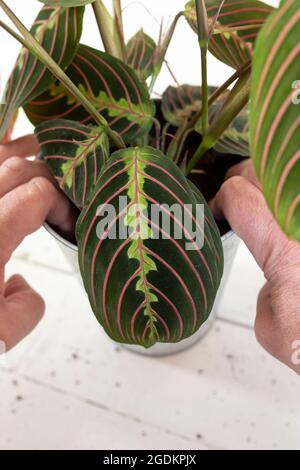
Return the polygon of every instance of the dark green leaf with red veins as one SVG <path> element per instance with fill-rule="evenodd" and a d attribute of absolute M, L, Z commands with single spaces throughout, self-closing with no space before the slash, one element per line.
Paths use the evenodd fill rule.
<path fill-rule="evenodd" d="M 179 87 L 169 87 L 163 95 L 162 102 L 162 110 L 165 120 L 174 126 L 179 127 L 183 125 L 195 117 L 201 109 L 202 104 L 201 97 L 201 87 L 187 85 L 183 85 Z M 214 148 L 221 153 L 237 154 L 243 156 L 249 156 L 250 152 L 249 147 L 249 110 L 245 108 L 233 121 L 223 134 Z M 224 104 L 229 92 L 225 92 L 210 106 L 209 115 L 210 123 L 214 119 Z M 209 87 L 209 96 L 216 90 L 216 87 Z M 201 127 L 196 129 L 201 133 Z"/>
<path fill-rule="evenodd" d="M 153 39 L 149 36 L 142 30 L 140 30 L 130 39 L 126 47 L 127 49 L 127 60 L 128 64 L 135 70 L 141 81 L 146 80 L 150 76 L 151 76 L 154 70 L 154 60 L 156 49 L 156 44 Z"/>
<path fill-rule="evenodd" d="M 182 85 L 178 87 L 169 86 L 163 94 L 162 101 L 162 110 L 165 120 L 174 126 L 179 127 L 194 117 L 201 109 L 202 104 L 201 93 L 201 87 L 186 85 Z M 208 87 L 209 94 L 211 94 L 217 89 L 214 87 Z"/>
<path fill-rule="evenodd" d="M 81 44 L 77 53 L 71 65 L 67 70 L 67 74 L 98 110 L 107 120 L 113 130 L 119 133 L 126 142 L 130 142 L 148 132 L 152 126 L 155 107 L 150 98 L 146 85 L 141 83 L 133 70 L 118 59 L 107 54 Z M 62 84 L 54 83 L 48 91 L 26 106 L 25 110 L 30 120 L 35 124 L 52 119 L 65 118 L 87 124 L 93 123 L 93 119 L 89 114 L 66 90 Z"/>
<path fill-rule="evenodd" d="M 84 7 L 73 8 L 57 7 L 44 6 L 38 15 L 30 31 L 61 68 L 65 69 L 71 62 L 77 50 L 81 36 Z M 0 115 L 0 137 L 4 134 L 7 125 L 11 118 L 12 113 L 19 107 L 24 105 L 49 88 L 54 79 L 52 75 L 43 64 L 23 47 L 19 56 L 14 69 L 8 82 L 6 92 L 5 105 L 2 107 Z"/>
<path fill-rule="evenodd" d="M 96 0 L 39 0 L 40 2 L 45 4 L 46 5 L 55 6 L 74 7 L 86 5 L 91 3 Z"/>
<path fill-rule="evenodd" d="M 278 11 L 274 13 L 265 26 L 258 39 L 254 57 L 251 95 L 250 128 L 251 153 L 258 177 L 270 208 L 282 228 L 288 236 L 300 242 L 300 152 L 299 148 L 300 138 L 300 94 L 296 87 L 300 77 L 300 44 L 299 40 L 300 22 L 300 5 L 299 0 L 286 0 Z"/>
<path fill-rule="evenodd" d="M 41 124 L 37 127 L 35 132 L 41 147 L 41 152 L 42 158 L 46 163 L 57 180 L 61 188 L 74 203 L 78 208 L 82 208 L 88 200 L 91 192 L 104 165 L 109 157 L 109 143 L 107 135 L 99 128 L 90 126 L 86 126 L 72 121 L 64 120 L 56 120 Z"/>
<path fill-rule="evenodd" d="M 246 157 L 250 156 L 249 129 L 249 112 L 248 107 L 242 110 L 231 123 L 227 128 L 214 147 L 215 150 L 221 153 L 226 154 L 234 154 Z"/>
<path fill-rule="evenodd" d="M 146 80 L 150 76 L 151 76 L 154 70 L 154 58 L 156 49 L 156 45 L 153 39 L 141 30 L 133 36 L 129 41 L 127 45 L 127 59 L 128 63 L 136 72 L 141 81 Z"/>
<path fill-rule="evenodd" d="M 113 154 L 100 176 L 94 189 L 89 202 L 84 208 L 78 221 L 76 233 L 79 250 L 79 262 L 84 283 L 94 313 L 110 337 L 119 342 L 150 347 L 157 342 L 177 342 L 192 335 L 207 319 L 212 308 L 223 272 L 223 254 L 220 236 L 209 208 L 201 194 L 193 191 L 189 182 L 174 163 L 155 149 L 148 147 L 124 149 Z M 202 217 L 205 213 L 203 248 L 200 239 L 203 234 Z M 161 215 L 157 217 L 154 212 L 160 205 Z M 192 230 L 198 233 L 198 240 Z"/>
<path fill-rule="evenodd" d="M 243 65 L 252 59 L 254 44 L 260 29 L 264 24 L 268 17 L 275 9 L 261 1 L 255 0 L 225 0 L 224 4 L 221 10 L 214 28 L 214 33 L 209 42 L 209 49 L 212 54 L 221 61 L 235 69 L 239 69 Z M 195 5 L 195 0 L 190 0 L 185 7 L 185 16 L 192 28 L 197 34 L 197 21 Z M 221 0 L 206 0 L 207 11 L 210 26 L 212 25 L 220 7 Z M 228 28 L 233 29 L 233 31 L 228 31 Z"/>

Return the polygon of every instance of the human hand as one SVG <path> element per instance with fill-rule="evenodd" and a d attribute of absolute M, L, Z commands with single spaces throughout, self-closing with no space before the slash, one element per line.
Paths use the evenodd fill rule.
<path fill-rule="evenodd" d="M 229 171 L 228 178 L 211 204 L 211 208 L 217 218 L 225 218 L 237 234 L 246 244 L 264 273 L 267 281 L 259 295 L 257 303 L 257 312 L 255 326 L 256 337 L 260 344 L 273 356 L 300 374 L 300 245 L 289 240 L 280 229 L 268 208 L 255 176 L 255 172 L 251 160 L 238 164 Z"/>
<path fill-rule="evenodd" d="M 40 149 L 34 136 L 27 136 L 0 146 L 0 340 L 4 344 L 7 351 L 15 345 L 33 329 L 42 317 L 44 310 L 44 303 L 42 299 L 27 283 L 20 275 L 13 276 L 5 284 L 4 275 L 5 267 L 15 249 L 27 235 L 32 233 L 42 226 L 46 219 L 53 225 L 59 228 L 63 234 L 74 233 L 75 217 L 74 208 L 62 192 L 55 187 L 55 183 L 45 164 L 38 161 L 27 161 L 25 157 L 37 154 Z"/>

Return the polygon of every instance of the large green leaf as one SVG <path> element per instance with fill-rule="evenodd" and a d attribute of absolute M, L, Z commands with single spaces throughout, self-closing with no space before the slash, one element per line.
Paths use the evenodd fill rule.
<path fill-rule="evenodd" d="M 148 148 L 130 148 L 116 152 L 109 160 L 98 180 L 90 200 L 83 210 L 77 224 L 77 238 L 79 249 L 79 262 L 84 283 L 94 313 L 106 331 L 115 341 L 149 347 L 158 342 L 177 342 L 191 335 L 206 321 L 212 308 L 223 270 L 223 255 L 220 235 L 209 208 L 201 194 L 193 191 L 190 184 L 176 165 L 157 150 Z M 203 235 L 204 226 L 204 246 L 196 242 L 192 229 Z M 155 217 L 153 208 L 161 208 L 161 217 Z M 200 213 L 205 215 L 205 224 L 201 223 Z"/>
<path fill-rule="evenodd" d="M 127 45 L 127 61 L 130 66 L 134 69 L 141 80 L 146 80 L 150 76 L 151 76 L 154 70 L 154 62 L 156 47 L 155 41 L 142 30 L 140 30 L 130 39 Z"/>
<path fill-rule="evenodd" d="M 300 44 L 299 40 L 300 22 L 300 7 L 299 0 L 287 0 L 276 13 L 275 12 L 265 26 L 258 39 L 254 57 L 251 98 L 250 126 L 251 142 L 251 152 L 257 173 L 270 208 L 281 226 L 288 236 L 300 242 L 300 152 L 299 148 L 300 138 L 300 105 L 295 93 L 295 85 L 300 78 Z"/>
<path fill-rule="evenodd" d="M 64 69 L 70 64 L 77 50 L 82 30 L 82 24 L 84 9 L 83 7 L 74 8 L 70 9 L 62 7 L 52 7 L 46 6 L 41 9 L 30 31 L 35 37 L 58 64 Z M 23 48 L 18 58 L 15 66 L 7 85 L 5 100 L 5 104 L 1 107 L 0 120 L 0 138 L 2 137 L 13 114 L 18 107 L 22 106 L 36 97 L 47 89 L 54 80 L 52 75 L 43 64 L 24 48 Z"/>
<path fill-rule="evenodd" d="M 95 1 L 96 0 L 39 0 L 40 2 L 45 4 L 46 5 L 55 6 L 74 7 L 86 5 L 91 3 Z"/>
<path fill-rule="evenodd" d="M 120 60 L 105 53 L 96 50 L 81 44 L 77 53 L 66 73 L 108 121 L 112 129 L 119 133 L 126 142 L 130 142 L 148 132 L 152 126 L 155 109 L 154 105 L 150 99 L 146 86 L 139 81 L 134 71 Z M 65 118 L 87 124 L 92 123 L 93 119 L 85 109 L 66 90 L 63 85 L 56 83 L 47 91 L 25 107 L 26 114 L 35 125 L 51 119 Z"/>
<path fill-rule="evenodd" d="M 209 44 L 209 49 L 212 54 L 221 61 L 235 69 L 239 69 L 243 65 L 252 59 L 254 43 L 261 27 L 262 27 L 269 15 L 273 12 L 274 8 L 258 0 L 241 0 L 235 1 L 229 0 L 225 0 L 214 29 L 214 33 L 211 38 Z M 195 0 L 190 0 L 185 7 L 185 16 L 194 31 L 197 32 L 197 19 L 195 5 Z M 220 6 L 221 0 L 206 0 L 209 23 L 211 25 L 215 18 Z M 226 31 L 231 27 L 234 31 Z"/>
<path fill-rule="evenodd" d="M 44 123 L 38 126 L 35 132 L 41 147 L 41 157 L 45 161 L 57 180 L 61 188 L 76 205 L 81 209 L 89 198 L 92 189 L 95 184 L 100 173 L 109 156 L 109 144 L 107 135 L 100 129 L 96 127 L 86 126 L 72 121 L 64 120 L 57 120 Z"/>

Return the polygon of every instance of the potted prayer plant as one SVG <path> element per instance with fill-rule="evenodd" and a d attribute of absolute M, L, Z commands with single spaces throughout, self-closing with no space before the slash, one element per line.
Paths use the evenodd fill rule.
<path fill-rule="evenodd" d="M 23 107 L 35 130 L 41 149 L 41 157 L 47 164 L 64 192 L 78 209 L 78 220 L 74 240 L 65 240 L 57 233 L 56 238 L 77 250 L 82 279 L 95 315 L 109 336 L 118 342 L 150 348 L 157 343 L 177 343 L 190 337 L 207 324 L 222 277 L 224 260 L 222 242 L 231 237 L 227 223 L 217 225 L 207 203 L 221 187 L 227 170 L 234 164 L 251 156 L 267 202 L 277 221 L 290 238 L 300 241 L 300 132 L 298 88 L 300 77 L 300 0 L 286 0 L 276 9 L 258 0 L 191 0 L 175 18 L 169 30 L 156 42 L 142 30 L 125 42 L 121 0 L 112 0 L 113 14 L 104 0 L 40 0 L 43 5 L 30 33 L 4 0 L 0 5 L 17 30 L 0 21 L 0 26 L 24 46 L 7 84 L 5 100 L 0 116 L 0 138 L 4 135 L 17 109 Z M 185 85 L 167 88 L 161 99 L 152 99 L 155 83 L 164 62 L 169 45 L 180 19 L 184 17 L 197 35 L 202 67 L 201 87 Z M 87 3 L 93 8 L 105 51 L 96 50 L 80 43 L 83 16 Z M 207 84 L 207 51 L 234 69 L 232 76 L 218 89 Z M 153 207 L 159 209 L 157 218 L 152 212 Z M 201 75 L 195 69 L 193 79 Z"/>

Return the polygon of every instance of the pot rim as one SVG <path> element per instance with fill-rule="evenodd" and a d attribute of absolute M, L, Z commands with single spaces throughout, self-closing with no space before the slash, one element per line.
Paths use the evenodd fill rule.
<path fill-rule="evenodd" d="M 55 230 L 55 228 L 51 226 L 48 222 L 44 222 L 44 227 L 48 233 L 52 235 L 57 241 L 61 243 L 72 251 L 78 253 L 78 246 L 73 243 L 68 241 Z M 232 238 L 232 236 L 236 233 L 232 230 L 230 230 L 221 237 L 222 243 L 226 242 L 228 239 Z"/>

